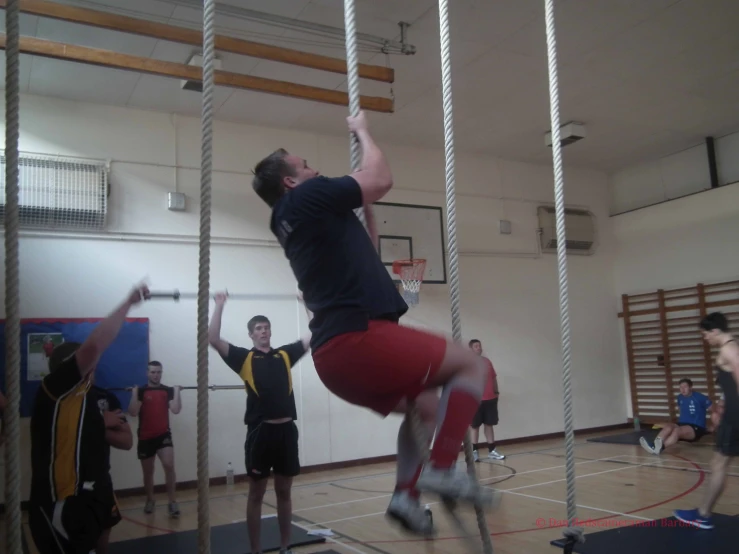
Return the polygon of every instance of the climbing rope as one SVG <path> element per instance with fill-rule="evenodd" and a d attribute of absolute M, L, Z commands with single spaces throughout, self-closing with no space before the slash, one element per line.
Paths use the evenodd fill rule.
<path fill-rule="evenodd" d="M 4 413 L 5 437 L 5 504 L 6 508 L 5 527 L 5 551 L 9 554 L 22 554 L 21 529 L 20 425 L 20 344 L 19 275 L 19 172 L 18 164 L 19 152 L 19 34 L 19 0 L 7 0 L 6 7 L 6 124 L 5 155 L 6 160 L 5 191 L 6 195 L 4 215 L 5 247 L 5 289 L 6 391 L 8 404 Z"/>
<path fill-rule="evenodd" d="M 460 342 L 462 337 L 461 328 L 458 253 L 456 223 L 455 160 L 453 114 L 451 52 L 450 30 L 448 0 L 439 0 L 440 36 L 443 97 L 445 152 L 446 166 L 446 190 L 448 247 L 449 253 L 452 336 L 455 342 Z M 475 506 L 476 515 L 484 552 L 488 554 L 494 552 L 483 509 L 479 506 Z M 468 431 L 464 440 L 465 460 L 469 475 L 476 476 L 472 448 Z"/>
<path fill-rule="evenodd" d="M 215 82 L 215 23 L 216 5 L 215 0 L 204 0 L 203 39 L 203 71 L 201 167 L 201 196 L 198 297 L 197 304 L 197 446 L 198 509 L 198 537 L 200 554 L 210 554 L 209 484 L 208 434 L 209 430 L 208 379 L 209 375 L 208 356 L 208 322 L 210 299 L 209 294 L 212 172 L 213 130 Z"/>
<path fill-rule="evenodd" d="M 356 116 L 360 110 L 360 99 L 357 40 L 356 35 L 356 14 L 354 0 L 344 0 L 345 36 L 347 64 L 347 82 L 349 102 L 349 112 L 351 116 Z M 359 141 L 355 134 L 350 133 L 350 156 L 351 168 L 353 172 L 359 169 L 361 162 L 361 151 Z M 363 207 L 354 210 L 362 224 L 366 226 L 366 221 Z"/>
<path fill-rule="evenodd" d="M 557 60 L 555 28 L 553 0 L 545 0 L 546 26 L 550 103 L 555 202 L 560 305 L 561 333 L 562 342 L 565 443 L 568 527 L 562 532 L 571 547 L 574 541 L 581 542 L 585 539 L 581 529 L 574 527 L 577 516 L 577 509 L 575 495 L 575 471 L 572 393 L 570 376 L 571 358 L 570 326 L 568 308 L 568 285 L 564 201 L 564 186 L 561 147 Z"/>

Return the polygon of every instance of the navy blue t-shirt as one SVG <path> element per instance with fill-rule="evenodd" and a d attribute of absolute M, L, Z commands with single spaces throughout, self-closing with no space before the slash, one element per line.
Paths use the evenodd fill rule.
<path fill-rule="evenodd" d="M 274 206 L 270 227 L 285 251 L 307 307 L 314 315 L 310 325 L 312 333 L 311 346 L 314 351 L 331 338 L 344 333 L 366 330 L 370 320 L 385 319 L 397 322 L 408 309 L 381 260 L 367 232 L 353 210 L 363 206 L 361 189 L 354 177 L 328 178 L 320 176 L 308 180 L 286 193 Z"/>

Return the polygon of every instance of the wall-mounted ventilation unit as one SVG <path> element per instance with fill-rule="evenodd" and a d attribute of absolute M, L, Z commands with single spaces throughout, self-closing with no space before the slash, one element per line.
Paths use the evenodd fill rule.
<path fill-rule="evenodd" d="M 568 254 L 592 254 L 595 245 L 596 233 L 594 217 L 592 213 L 587 210 L 569 208 L 565 208 L 565 221 L 566 249 Z M 554 206 L 539 206 L 537 212 L 540 230 L 541 250 L 545 253 L 557 253 L 557 245 L 556 214 Z"/>
<path fill-rule="evenodd" d="M 202 81 L 186 80 L 180 80 L 182 90 L 202 92 Z M 203 57 L 199 54 L 195 54 L 188 60 L 187 65 L 202 67 L 203 61 Z M 216 57 L 214 65 L 216 70 L 222 69 L 222 61 Z"/>
<path fill-rule="evenodd" d="M 579 141 L 586 137 L 586 128 L 582 123 L 570 122 L 560 126 L 560 143 L 562 147 L 564 147 Z M 545 136 L 545 143 L 547 147 L 552 147 L 552 135 L 551 131 L 548 131 Z"/>
<path fill-rule="evenodd" d="M 108 164 L 104 161 L 84 160 L 63 157 L 19 154 L 19 212 L 21 228 L 50 229 L 71 229 L 100 230 L 105 228 L 108 204 L 109 182 Z M 3 151 L 0 155 L 0 222 L 4 221 L 5 209 L 5 171 L 6 159 Z"/>

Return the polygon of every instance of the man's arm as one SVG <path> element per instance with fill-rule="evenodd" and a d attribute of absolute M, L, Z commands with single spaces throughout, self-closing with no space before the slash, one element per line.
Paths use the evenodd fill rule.
<path fill-rule="evenodd" d="M 365 204 L 363 208 L 368 232 L 374 246 L 376 250 L 379 250 L 379 240 L 377 228 L 373 209 L 370 204 Z"/>
<path fill-rule="evenodd" d="M 215 296 L 215 307 L 208 330 L 208 336 L 210 345 L 224 358 L 228 357 L 229 347 L 229 343 L 220 337 L 221 327 L 222 315 L 226 300 L 227 297 L 225 293 L 217 293 Z"/>
<path fill-rule="evenodd" d="M 358 115 L 347 119 L 350 131 L 354 133 L 360 144 L 362 151 L 362 160 L 360 169 L 351 175 L 358 183 L 362 192 L 363 205 L 367 206 L 379 200 L 389 192 L 393 185 L 392 173 L 385 157 L 370 135 L 364 112 L 360 111 Z"/>
<path fill-rule="evenodd" d="M 115 448 L 123 450 L 130 450 L 133 445 L 133 436 L 129 425 L 123 413 L 120 409 L 105 411 L 104 416 L 106 428 L 105 439 L 108 444 Z"/>
<path fill-rule="evenodd" d="M 722 354 L 725 363 L 733 375 L 739 394 L 739 347 L 733 342 Z"/>
<path fill-rule="evenodd" d="M 109 314 L 107 318 L 97 325 L 76 352 L 76 360 L 80 375 L 84 379 L 96 365 L 100 357 L 116 338 L 130 309 L 149 296 L 149 292 L 147 286 L 141 286 L 134 289 L 119 307 Z"/>
<path fill-rule="evenodd" d="M 138 386 L 133 386 L 131 397 L 128 408 L 128 413 L 133 417 L 138 417 L 141 407 L 140 390 Z"/>
<path fill-rule="evenodd" d="M 172 413 L 176 415 L 180 413 L 181 409 L 181 386 L 176 386 L 171 389 L 170 388 L 172 397 L 169 402 L 169 408 Z"/>

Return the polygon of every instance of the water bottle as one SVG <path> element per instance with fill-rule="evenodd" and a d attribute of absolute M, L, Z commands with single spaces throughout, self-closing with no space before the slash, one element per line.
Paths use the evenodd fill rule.
<path fill-rule="evenodd" d="M 227 465 L 227 476 L 226 474 L 227 482 L 227 486 L 233 486 L 234 484 L 234 471 L 231 463 L 229 462 Z"/>
<path fill-rule="evenodd" d="M 430 507 L 427 503 L 425 506 L 425 514 L 427 518 L 428 518 L 431 525 L 433 525 L 433 515 Z"/>
<path fill-rule="evenodd" d="M 640 429 L 640 421 L 638 417 L 634 417 L 633 419 L 634 425 L 634 429 L 637 431 L 641 430 Z"/>

